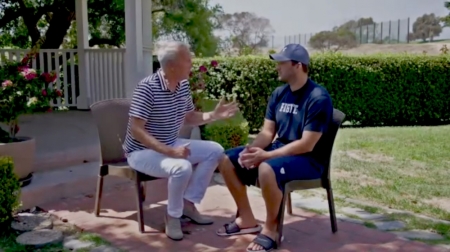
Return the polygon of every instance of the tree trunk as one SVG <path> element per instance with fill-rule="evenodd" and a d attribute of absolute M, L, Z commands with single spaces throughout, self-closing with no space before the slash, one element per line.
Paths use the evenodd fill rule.
<path fill-rule="evenodd" d="M 69 28 L 70 28 L 71 24 L 75 17 L 75 12 L 71 12 L 66 10 L 61 10 L 58 12 L 54 13 L 50 22 L 49 27 L 45 35 L 45 40 L 39 49 L 59 49 L 59 48 L 63 42 Z"/>

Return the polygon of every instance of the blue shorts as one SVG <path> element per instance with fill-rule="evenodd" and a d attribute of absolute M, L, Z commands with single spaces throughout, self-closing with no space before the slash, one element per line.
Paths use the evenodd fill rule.
<path fill-rule="evenodd" d="M 284 190 L 284 185 L 288 182 L 295 180 L 308 180 L 321 178 L 323 170 L 323 166 L 315 161 L 313 158 L 306 154 L 304 155 L 300 155 L 281 157 L 267 160 L 264 162 L 271 166 L 275 174 L 278 186 L 282 192 Z M 255 185 L 258 177 L 258 168 L 250 169 L 243 168 L 238 162 L 239 154 L 246 147 L 240 146 L 226 151 L 225 153 L 233 164 L 237 175 L 243 184 L 248 186 Z M 270 151 L 282 147 L 282 143 L 276 141 L 264 149 Z"/>

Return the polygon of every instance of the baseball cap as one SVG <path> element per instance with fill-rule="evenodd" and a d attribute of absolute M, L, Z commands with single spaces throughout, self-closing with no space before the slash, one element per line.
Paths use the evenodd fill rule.
<path fill-rule="evenodd" d="M 302 45 L 298 44 L 288 44 L 278 53 L 270 55 L 270 58 L 275 61 L 280 62 L 287 61 L 291 61 L 291 60 L 299 62 L 305 65 L 309 65 L 310 61 L 310 59 L 308 51 Z"/>

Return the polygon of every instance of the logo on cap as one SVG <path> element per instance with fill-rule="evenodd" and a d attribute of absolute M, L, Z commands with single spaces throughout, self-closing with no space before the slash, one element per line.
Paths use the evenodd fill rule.
<path fill-rule="evenodd" d="M 285 46 L 282 50 L 283 53 L 287 48 L 287 46 Z"/>

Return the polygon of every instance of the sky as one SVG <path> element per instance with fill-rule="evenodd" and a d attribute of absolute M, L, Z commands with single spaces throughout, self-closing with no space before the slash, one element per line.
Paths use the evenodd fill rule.
<path fill-rule="evenodd" d="M 371 17 L 377 22 L 410 18 L 411 27 L 416 18 L 426 13 L 434 13 L 439 16 L 446 16 L 449 12 L 444 6 L 445 0 L 209 0 L 213 4 L 219 3 L 222 6 L 225 12 L 230 13 L 246 11 L 255 13 L 256 15 L 265 17 L 269 19 L 275 31 L 275 37 L 281 38 L 286 35 L 308 33 L 315 33 L 324 30 L 328 30 L 347 21 L 364 17 Z M 450 38 L 450 30 L 448 27 L 440 37 Z"/>

